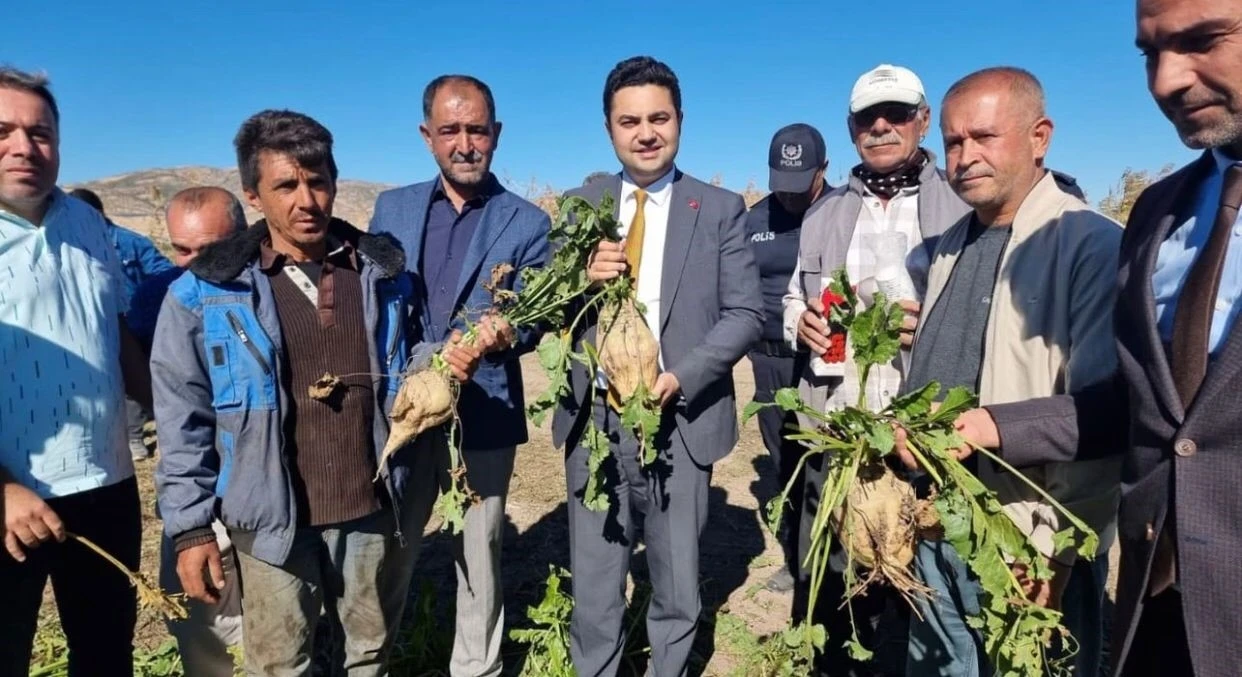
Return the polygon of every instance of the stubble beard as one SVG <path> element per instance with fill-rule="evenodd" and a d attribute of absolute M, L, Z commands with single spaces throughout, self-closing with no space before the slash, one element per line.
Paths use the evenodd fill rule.
<path fill-rule="evenodd" d="M 1242 141 L 1242 118 L 1236 117 L 1231 117 L 1222 123 L 1214 126 L 1191 129 L 1184 129 L 1180 126 L 1175 125 L 1182 142 L 1191 149 L 1207 149 L 1236 146 Z"/>
<path fill-rule="evenodd" d="M 1189 121 L 1179 121 L 1172 106 L 1161 103 L 1160 108 L 1165 115 L 1173 124 L 1182 142 L 1189 148 L 1199 150 L 1239 145 L 1242 140 L 1242 114 L 1233 110 L 1228 101 L 1215 101 L 1225 107 L 1225 115 L 1219 122 L 1197 125 Z"/>
<path fill-rule="evenodd" d="M 455 185 L 472 188 L 481 185 L 486 179 L 489 173 L 489 168 L 485 165 L 480 165 L 473 169 L 466 171 L 460 170 L 451 165 L 445 169 L 445 174 Z"/>

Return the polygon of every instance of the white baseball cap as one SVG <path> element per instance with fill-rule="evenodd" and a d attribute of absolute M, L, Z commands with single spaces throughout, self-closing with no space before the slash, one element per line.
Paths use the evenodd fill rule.
<path fill-rule="evenodd" d="M 849 112 L 855 113 L 877 104 L 892 102 L 917 105 L 925 101 L 925 94 L 921 80 L 910 69 L 889 64 L 881 64 L 861 76 L 856 82 L 851 92 Z"/>

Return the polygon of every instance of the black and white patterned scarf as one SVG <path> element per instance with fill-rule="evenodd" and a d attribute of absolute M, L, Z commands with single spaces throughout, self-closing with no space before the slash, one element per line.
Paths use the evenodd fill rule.
<path fill-rule="evenodd" d="M 878 196 L 886 199 L 894 196 L 903 189 L 920 185 L 920 173 L 929 161 L 927 153 L 920 149 L 916 158 L 909 164 L 892 172 L 883 174 L 868 170 L 861 164 L 854 167 L 851 173 L 856 177 L 873 193 Z"/>

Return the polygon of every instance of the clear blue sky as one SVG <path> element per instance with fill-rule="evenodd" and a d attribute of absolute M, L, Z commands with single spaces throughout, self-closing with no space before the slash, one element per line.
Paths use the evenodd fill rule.
<path fill-rule="evenodd" d="M 700 2 L 622 3 L 498 2 L 388 2 L 299 0 L 283 3 L 131 1 L 96 10 L 90 2 L 25 3 L 20 24 L 6 31 L 0 61 L 49 73 L 62 108 L 63 184 L 145 168 L 190 165 L 234 166 L 231 140 L 242 119 L 265 107 L 287 107 L 310 114 L 333 130 L 342 177 L 398 183 L 427 180 L 436 170 L 417 133 L 422 87 L 444 71 L 472 73 L 492 85 L 504 131 L 493 169 L 501 176 L 568 189 L 592 171 L 617 167 L 602 125 L 601 92 L 606 73 L 620 58 L 648 53 L 672 65 L 682 82 L 685 118 L 679 167 L 705 180 L 719 173 L 728 187 L 740 190 L 752 179 L 766 188 L 766 152 L 772 133 L 784 124 L 801 120 L 819 126 L 828 143 L 833 184 L 857 161 L 843 124 L 849 91 L 857 75 L 883 61 L 908 66 L 921 75 L 936 114 L 940 98 L 953 80 L 978 67 L 1003 64 L 1027 67 L 1043 80 L 1056 129 L 1049 164 L 1076 175 L 1096 202 L 1125 168 L 1152 169 L 1192 158 L 1146 92 L 1142 61 L 1133 45 L 1134 11 L 1132 0 L 1020 0 L 744 3 Z M 941 154 L 937 120 L 927 146 Z"/>

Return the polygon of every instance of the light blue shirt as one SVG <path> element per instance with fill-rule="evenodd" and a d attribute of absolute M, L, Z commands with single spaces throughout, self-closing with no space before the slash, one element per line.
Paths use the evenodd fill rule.
<path fill-rule="evenodd" d="M 1192 216 L 1171 232 L 1159 249 L 1152 282 L 1158 328 L 1163 341 L 1171 341 L 1177 299 L 1198 253 L 1205 247 L 1215 221 L 1225 172 L 1235 161 L 1226 157 L 1217 150 L 1213 150 L 1214 170 L 1203 183 Z M 1214 355 L 1224 343 L 1242 305 L 1239 301 L 1242 289 L 1242 218 L 1233 225 L 1215 304 L 1209 338 L 1209 352 Z"/>
<path fill-rule="evenodd" d="M 134 469 L 126 444 L 123 378 L 120 369 L 120 315 L 127 310 L 122 272 L 104 220 L 93 208 L 56 190 L 41 227 L 0 208 L 0 465 L 19 482 L 45 498 L 69 495 L 105 486 L 133 477 Z"/>

